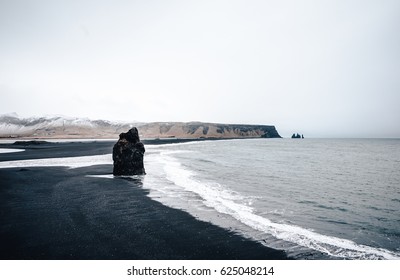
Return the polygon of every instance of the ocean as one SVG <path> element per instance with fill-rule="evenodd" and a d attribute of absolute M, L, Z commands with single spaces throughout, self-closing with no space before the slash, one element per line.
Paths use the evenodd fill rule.
<path fill-rule="evenodd" d="M 245 139 L 234 140 L 206 141 L 152 146 L 146 145 L 145 165 L 147 174 L 144 178 L 144 187 L 150 191 L 150 197 L 168 206 L 186 211 L 201 220 L 210 222 L 238 233 L 276 249 L 284 249 L 290 258 L 301 259 L 400 259 L 400 139 Z"/>

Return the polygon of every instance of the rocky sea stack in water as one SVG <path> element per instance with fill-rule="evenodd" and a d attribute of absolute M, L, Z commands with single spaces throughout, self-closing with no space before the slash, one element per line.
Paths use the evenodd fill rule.
<path fill-rule="evenodd" d="M 135 175 L 142 175 L 146 174 L 145 171 L 143 161 L 145 150 L 143 143 L 140 142 L 139 135 L 137 128 L 133 127 L 126 133 L 120 133 L 118 142 L 113 146 L 113 160 L 114 162 L 113 175 L 119 176 L 122 175 L 128 176 Z"/>

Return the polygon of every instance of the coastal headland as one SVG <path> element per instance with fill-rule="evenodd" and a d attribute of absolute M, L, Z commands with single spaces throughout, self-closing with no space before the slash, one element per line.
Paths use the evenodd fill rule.
<path fill-rule="evenodd" d="M 138 127 L 141 139 L 150 138 L 175 138 L 179 139 L 218 138 L 281 138 L 274 125 L 236 124 L 229 124 L 198 122 L 153 122 L 149 123 L 135 122 L 113 122 L 105 120 L 95 120 L 57 116 L 49 117 L 22 118 L 15 114 L 11 115 L 0 115 L 0 138 L 25 138 L 48 139 L 67 139 L 76 138 L 99 139 L 116 139 L 120 133 L 128 131 L 131 127 Z"/>

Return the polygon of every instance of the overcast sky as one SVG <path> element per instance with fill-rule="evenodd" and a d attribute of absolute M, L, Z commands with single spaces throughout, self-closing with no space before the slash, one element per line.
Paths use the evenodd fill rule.
<path fill-rule="evenodd" d="M 313 137 L 400 137 L 400 1 L 379 0 L 307 1 L 199 1 L 120 1 L 116 0 L 102 1 L 38 1 L 0 0 L 0 114 L 14 112 L 24 117 L 57 114 L 95 119 L 151 121 L 198 121 L 228 123 L 273 124 L 284 137 L 296 132 Z"/>

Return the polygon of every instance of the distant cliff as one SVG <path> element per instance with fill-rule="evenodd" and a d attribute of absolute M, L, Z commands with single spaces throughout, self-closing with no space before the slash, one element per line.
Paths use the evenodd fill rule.
<path fill-rule="evenodd" d="M 112 122 L 104 120 L 94 120 L 56 116 L 32 118 L 21 118 L 14 114 L 0 115 L 0 138 L 7 138 L 88 138 L 111 139 L 117 138 L 120 133 L 126 131 L 135 126 L 139 129 L 141 138 L 258 138 L 281 138 L 274 126 L 266 125 L 221 124 L 212 123 L 192 122 L 187 123 L 177 122 L 164 122 L 144 123 L 134 122 L 130 123 L 124 122 Z"/>
<path fill-rule="evenodd" d="M 261 137 L 266 138 L 279 138 L 281 137 L 274 126 L 260 125 L 227 124 L 206 123 L 198 122 L 181 123 L 179 122 L 158 122 L 156 123 L 149 123 L 139 126 L 138 128 L 143 137 L 152 138 L 167 138 L 171 137 L 180 138 L 257 138 Z"/>

